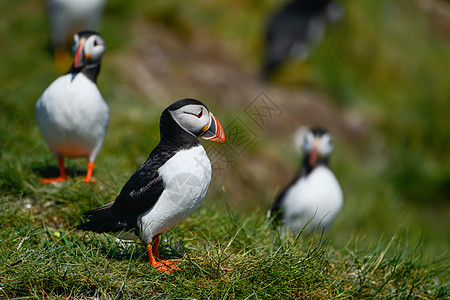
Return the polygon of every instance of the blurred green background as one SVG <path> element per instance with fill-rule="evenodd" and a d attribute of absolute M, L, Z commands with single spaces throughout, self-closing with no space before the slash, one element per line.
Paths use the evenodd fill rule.
<path fill-rule="evenodd" d="M 267 18 L 283 1 L 177 1 L 173 0 L 131 1 L 109 0 L 99 32 L 105 37 L 107 48 L 97 84 L 111 110 L 110 126 L 94 172 L 98 189 L 106 189 L 111 201 L 129 177 L 146 158 L 159 139 L 158 123 L 161 111 L 172 102 L 181 98 L 194 97 L 205 102 L 225 128 L 238 118 L 245 132 L 244 141 L 254 138 L 242 152 L 235 154 L 225 144 L 214 150 L 226 156 L 229 161 L 215 160 L 214 180 L 205 202 L 225 201 L 232 209 L 244 214 L 255 210 L 265 214 L 277 192 L 291 180 L 300 164 L 301 157 L 291 139 L 299 126 L 323 125 L 335 135 L 335 150 L 331 159 L 331 166 L 344 190 L 345 205 L 331 232 L 336 245 L 347 245 L 357 239 L 373 244 L 398 232 L 405 233 L 407 243 L 420 243 L 429 255 L 446 252 L 450 244 L 450 88 L 450 3 L 442 0 L 389 0 L 341 1 L 345 9 L 345 19 L 328 31 L 323 42 L 316 46 L 307 62 L 289 61 L 270 85 L 260 80 L 264 26 Z M 0 6 L 0 186 L 2 201 L 28 201 L 39 207 L 44 199 L 56 199 L 38 181 L 47 166 L 53 166 L 56 173 L 56 161 L 42 139 L 34 118 L 34 105 L 45 88 L 60 74 L 53 62 L 44 1 L 1 1 Z M 262 92 L 281 109 L 281 115 L 272 117 L 261 129 L 244 111 Z M 46 210 L 37 220 L 48 222 L 54 219 L 70 227 L 79 222 L 79 212 Z M 67 161 L 72 177 L 83 176 L 85 160 Z M 103 202 L 90 192 L 86 209 Z M 71 192 L 61 193 L 69 198 Z"/>

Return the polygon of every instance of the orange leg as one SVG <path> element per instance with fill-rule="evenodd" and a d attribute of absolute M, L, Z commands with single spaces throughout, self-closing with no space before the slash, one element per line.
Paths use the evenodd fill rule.
<path fill-rule="evenodd" d="M 64 159 L 65 158 L 62 157 L 58 158 L 58 161 L 60 173 L 59 177 L 53 178 L 44 178 L 40 179 L 40 182 L 44 183 L 61 182 L 67 180 L 68 178 L 65 173 Z"/>
<path fill-rule="evenodd" d="M 157 258 L 157 259 L 161 261 L 161 258 L 159 254 L 159 234 L 155 236 L 153 240 L 153 247 L 152 252 L 153 256 Z"/>
<path fill-rule="evenodd" d="M 94 162 L 88 162 L 87 169 L 86 177 L 83 179 L 83 183 L 84 182 L 90 183 L 95 182 L 91 179 L 94 167 Z"/>
<path fill-rule="evenodd" d="M 173 267 L 181 260 L 179 259 L 162 260 L 159 255 L 159 235 L 157 235 L 154 239 L 153 247 L 152 248 L 152 244 L 148 244 L 147 247 L 149 258 L 150 264 L 155 268 L 160 271 L 167 272 L 169 273 L 180 269 L 176 267 Z"/>

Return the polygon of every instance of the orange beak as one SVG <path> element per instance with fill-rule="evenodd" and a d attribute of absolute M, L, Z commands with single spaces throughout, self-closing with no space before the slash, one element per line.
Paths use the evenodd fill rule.
<path fill-rule="evenodd" d="M 83 66 L 83 58 L 82 54 L 83 50 L 82 51 L 83 42 L 85 42 L 81 40 L 79 43 L 78 47 L 74 55 L 74 59 L 73 66 L 74 68 L 78 68 Z"/>
<path fill-rule="evenodd" d="M 318 140 L 314 140 L 313 148 L 312 149 L 309 155 L 309 165 L 312 167 L 316 164 L 319 153 L 318 152 Z"/>
<path fill-rule="evenodd" d="M 201 136 L 203 138 L 209 140 L 218 142 L 223 143 L 225 142 L 225 136 L 223 128 L 219 121 L 218 121 L 212 113 L 210 113 L 210 124 L 206 126 L 205 125 L 204 132 Z"/>

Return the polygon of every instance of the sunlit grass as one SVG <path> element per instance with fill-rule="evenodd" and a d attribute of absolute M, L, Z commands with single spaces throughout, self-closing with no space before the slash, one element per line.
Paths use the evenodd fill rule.
<path fill-rule="evenodd" d="M 149 265 L 145 248 L 141 244 L 129 243 L 121 244 L 110 236 L 80 233 L 66 226 L 57 228 L 56 224 L 30 225 L 38 223 L 39 215 L 33 215 L 26 208 L 2 203 L 2 211 L 14 216 L 14 227 L 10 226 L 12 219 L 2 215 L 2 232 L 1 264 L 5 266 L 0 273 L 2 297 L 91 297 L 112 298 L 118 296 L 129 298 L 144 297 L 245 298 L 295 298 L 308 296 L 313 298 L 382 297 L 414 297 L 437 298 L 446 296 L 449 288 L 444 284 L 448 278 L 445 267 L 446 262 L 441 256 L 425 262 L 419 245 L 405 245 L 400 236 L 395 236 L 369 249 L 362 240 L 350 241 L 345 249 L 338 250 L 331 245 L 331 241 L 322 241 L 319 234 L 315 240 L 293 238 L 283 239 L 272 230 L 260 213 L 245 218 L 229 211 L 219 203 L 208 204 L 202 207 L 178 227 L 163 236 L 163 255 L 167 255 L 171 248 L 181 242 L 178 247 L 185 254 L 181 265 L 182 271 L 167 274 L 156 271 Z"/>

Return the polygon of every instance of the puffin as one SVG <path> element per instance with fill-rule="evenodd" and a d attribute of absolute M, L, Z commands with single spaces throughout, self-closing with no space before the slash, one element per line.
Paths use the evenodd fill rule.
<path fill-rule="evenodd" d="M 44 183 L 64 181 L 69 178 L 65 174 L 64 157 L 84 157 L 88 158 L 87 172 L 83 182 L 92 182 L 92 176 L 95 160 L 100 150 L 107 131 L 109 120 L 109 109 L 96 85 L 96 81 L 100 68 L 101 59 L 105 51 L 105 41 L 99 33 L 91 31 L 84 31 L 75 34 L 73 50 L 74 56 L 73 64 L 68 73 L 57 78 L 43 93 L 38 100 L 35 107 L 35 114 L 36 120 L 45 141 L 50 149 L 57 158 L 59 166 L 59 176 L 55 178 L 40 179 Z"/>
<path fill-rule="evenodd" d="M 104 10 L 106 4 L 106 0 L 47 0 L 46 4 L 49 21 L 50 31 L 50 35 L 54 51 L 55 62 L 58 70 L 63 70 L 69 66 L 70 62 L 69 48 L 73 34 L 82 31 L 98 29 Z"/>
<path fill-rule="evenodd" d="M 305 61 L 308 58 L 311 47 L 321 41 L 325 33 L 328 23 L 333 23 L 339 21 L 343 15 L 343 8 L 338 2 L 331 0 L 294 0 L 284 5 L 270 17 L 265 30 L 265 50 L 263 66 L 263 77 L 267 80 L 273 76 L 282 64 L 290 57 L 294 57 L 301 61 Z"/>
<path fill-rule="evenodd" d="M 146 245 L 150 264 L 159 271 L 171 272 L 178 269 L 176 265 L 181 259 L 172 259 L 162 260 L 159 254 L 159 236 L 185 219 L 199 206 L 207 191 L 211 180 L 211 163 L 205 151 L 198 138 L 224 143 L 226 139 L 222 125 L 203 103 L 196 99 L 186 98 L 173 103 L 162 112 L 160 119 L 160 141 L 150 154 L 148 158 L 129 179 L 125 184 L 115 201 L 83 213 L 88 217 L 88 221 L 77 226 L 77 229 L 99 233 L 109 233 L 121 239 L 135 240 L 139 239 Z"/>
<path fill-rule="evenodd" d="M 329 167 L 329 157 L 333 149 L 333 142 L 331 134 L 323 128 L 315 127 L 308 129 L 304 135 L 301 146 L 304 156 L 301 168 L 293 180 L 277 198 L 270 212 L 271 216 L 275 223 L 282 223 L 281 230 L 283 234 L 300 232 L 307 236 L 317 232 L 321 232 L 329 229 L 342 208 L 343 202 L 343 195 L 342 190 L 337 179 Z"/>

